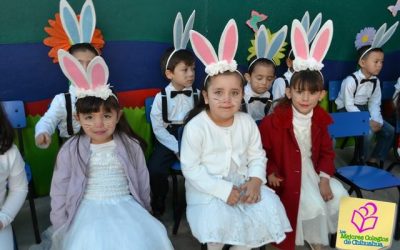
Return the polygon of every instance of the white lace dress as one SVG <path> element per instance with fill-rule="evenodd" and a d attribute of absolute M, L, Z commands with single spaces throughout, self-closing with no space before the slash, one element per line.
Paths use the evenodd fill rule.
<path fill-rule="evenodd" d="M 81 202 L 74 219 L 68 231 L 64 233 L 57 231 L 53 238 L 53 249 L 90 250 L 107 250 L 111 249 L 126 250 L 150 250 L 157 249 L 166 250 L 173 249 L 164 226 L 158 220 L 153 217 L 130 195 L 128 187 L 128 181 L 121 166 L 116 154 L 114 153 L 115 145 L 114 140 L 105 144 L 91 145 L 92 154 L 90 159 L 90 163 L 88 181 L 83 200 Z"/>
<path fill-rule="evenodd" d="M 315 171 L 311 157 L 311 120 L 313 111 L 306 115 L 301 114 L 293 108 L 293 121 L 294 133 L 301 152 L 302 160 L 302 175 L 300 201 L 297 221 L 296 240 L 296 245 L 303 245 L 305 240 L 313 244 L 318 244 L 329 245 L 329 233 L 335 233 L 337 228 L 339 204 L 341 197 L 348 196 L 347 192 L 339 181 L 333 178 L 330 179 L 330 186 L 334 196 L 332 200 L 325 202 L 320 194 L 319 187 L 320 177 Z"/>

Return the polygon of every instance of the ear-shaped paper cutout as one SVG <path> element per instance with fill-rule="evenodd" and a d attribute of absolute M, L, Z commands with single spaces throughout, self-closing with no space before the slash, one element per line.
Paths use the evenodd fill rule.
<path fill-rule="evenodd" d="M 80 21 L 79 21 L 81 32 L 82 37 L 81 42 L 86 43 L 91 43 L 92 38 L 95 30 L 96 20 L 96 18 L 94 6 L 92 0 L 86 0 L 82 8 L 80 15 Z"/>
<path fill-rule="evenodd" d="M 261 25 L 258 30 L 256 34 L 255 41 L 255 46 L 256 54 L 257 58 L 265 58 L 267 53 L 267 48 L 269 47 L 267 35 L 267 31 L 265 26 L 263 25 Z"/>
<path fill-rule="evenodd" d="M 374 39 L 374 43 L 375 43 L 376 47 L 382 47 L 391 37 L 394 33 L 397 27 L 399 22 L 398 21 L 392 25 L 388 30 L 381 35 L 378 36 L 379 29 Z M 386 29 L 386 22 L 385 24 L 384 23 Z M 377 40 L 376 44 L 375 41 L 375 40 Z"/>
<path fill-rule="evenodd" d="M 181 46 L 180 42 L 181 44 L 183 29 L 183 23 L 182 16 L 180 12 L 178 12 L 176 17 L 175 20 L 173 28 L 173 37 L 174 47 L 175 49 L 179 49 Z"/>
<path fill-rule="evenodd" d="M 66 0 L 60 0 L 60 16 L 63 28 L 66 33 L 72 44 L 80 43 L 81 39 L 81 32 L 79 28 L 77 17 L 75 13 L 72 8 Z"/>
<path fill-rule="evenodd" d="M 218 60 L 217 56 L 213 47 L 209 41 L 209 40 L 199 33 L 197 31 L 191 30 L 190 33 L 190 39 L 192 47 L 195 53 L 202 62 L 206 66 L 217 62 Z"/>
<path fill-rule="evenodd" d="M 377 31 L 374 37 L 374 39 L 371 46 L 372 48 L 376 48 L 378 44 L 381 39 L 381 38 L 384 34 L 385 33 L 387 24 L 385 22 Z"/>
<path fill-rule="evenodd" d="M 97 56 L 90 62 L 87 68 L 87 73 L 89 81 L 90 82 L 92 83 L 92 88 L 95 89 L 98 87 L 106 85 L 108 82 L 109 74 L 109 70 L 103 58 L 99 56 Z"/>
<path fill-rule="evenodd" d="M 313 21 L 310 26 L 308 30 L 307 31 L 308 39 L 309 43 L 312 42 L 321 26 L 322 19 L 322 15 L 323 14 L 319 13 L 318 14 Z"/>
<path fill-rule="evenodd" d="M 225 27 L 225 28 L 221 36 L 219 45 L 218 56 L 220 60 L 225 60 L 229 63 L 233 60 L 237 50 L 238 44 L 238 31 L 236 23 L 233 19 L 230 19 Z"/>
<path fill-rule="evenodd" d="M 310 54 L 317 62 L 321 62 L 325 56 L 330 46 L 332 40 L 333 34 L 333 24 L 331 20 L 328 20 L 322 27 L 321 29 L 316 36 L 316 37 L 311 47 Z"/>
<path fill-rule="evenodd" d="M 273 58 L 276 54 L 281 48 L 286 38 L 287 34 L 287 27 L 285 24 L 275 35 L 272 40 L 267 53 L 266 54 L 266 58 L 273 60 Z"/>
<path fill-rule="evenodd" d="M 195 13 L 195 9 L 190 16 L 185 26 L 185 27 L 181 40 L 181 49 L 185 49 L 189 41 L 189 34 L 190 30 L 192 30 L 194 25 Z"/>
<path fill-rule="evenodd" d="M 71 82 L 73 84 L 77 87 L 83 89 L 89 89 L 91 88 L 91 84 L 88 80 L 86 76 L 86 73 L 83 67 L 79 61 L 69 53 L 64 50 L 60 49 L 58 52 L 59 63 L 62 70 L 64 74 Z"/>
<path fill-rule="evenodd" d="M 301 58 L 299 59 L 307 60 L 309 53 L 309 45 L 307 35 L 303 27 L 300 22 L 296 19 L 292 22 L 291 36 L 291 40 L 293 52 L 296 58 Z"/>
<path fill-rule="evenodd" d="M 310 12 L 306 11 L 302 18 L 301 23 L 303 27 L 306 32 L 307 33 L 309 29 L 310 25 L 310 20 L 309 13 Z"/>

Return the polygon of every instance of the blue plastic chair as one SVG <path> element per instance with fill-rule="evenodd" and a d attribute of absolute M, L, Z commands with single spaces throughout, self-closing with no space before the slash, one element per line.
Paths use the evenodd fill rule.
<path fill-rule="evenodd" d="M 333 112 L 333 108 L 334 102 L 336 99 L 340 91 L 342 81 L 336 80 L 332 80 L 328 82 L 328 98 L 329 104 L 328 106 L 329 112 Z"/>
<path fill-rule="evenodd" d="M 6 101 L 0 102 L 13 128 L 17 130 L 17 136 L 20 153 L 24 158 L 24 146 L 22 134 L 22 129 L 26 127 L 26 119 L 24 105 L 22 101 L 19 100 L 15 101 Z M 30 167 L 26 162 L 25 169 L 29 183 L 29 187 L 28 198 L 32 220 L 33 228 L 35 236 L 36 243 L 40 243 L 41 241 L 38 225 L 38 221 L 37 218 L 35 205 L 34 200 L 34 192 L 32 176 Z"/>
<path fill-rule="evenodd" d="M 393 95 L 395 91 L 395 87 L 394 86 L 396 82 L 394 81 L 383 81 L 381 84 L 381 91 L 382 101 L 386 101 L 391 100 L 393 99 Z"/>
<path fill-rule="evenodd" d="M 335 175 L 339 179 L 350 186 L 349 193 L 350 195 L 353 189 L 356 193 L 357 197 L 362 198 L 362 194 L 361 190 L 372 191 L 396 187 L 399 191 L 400 196 L 400 179 L 385 170 L 365 165 L 353 165 L 351 166 L 344 166 L 337 169 Z M 362 136 L 369 132 L 369 112 L 340 112 L 338 113 L 331 113 L 334 123 L 329 128 L 329 133 L 333 138 L 347 136 Z M 400 235 L 399 228 L 400 225 L 399 210 L 398 210 L 396 226 L 395 239 L 398 240 Z M 400 197 L 398 203 L 400 205 Z"/>

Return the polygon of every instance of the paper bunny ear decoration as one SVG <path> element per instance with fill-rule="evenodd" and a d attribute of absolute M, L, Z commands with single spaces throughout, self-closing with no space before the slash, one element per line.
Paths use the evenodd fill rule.
<path fill-rule="evenodd" d="M 63 27 L 70 41 L 71 45 L 79 43 L 90 43 L 92 39 L 96 24 L 96 17 L 94 8 L 92 0 L 86 0 L 81 10 L 80 15 L 80 20 L 78 21 L 77 17 L 74 11 L 66 0 L 60 0 L 60 15 Z"/>
<path fill-rule="evenodd" d="M 397 27 L 399 22 L 398 21 L 395 23 L 386 31 L 387 24 L 385 22 L 375 33 L 375 29 L 371 27 L 365 28 L 363 29 L 356 35 L 355 46 L 357 50 L 365 46 L 370 46 L 368 45 L 372 46 L 364 52 L 360 57 L 361 58 L 367 53 L 371 50 L 376 48 L 380 48 L 389 40 L 396 30 Z"/>
<path fill-rule="evenodd" d="M 309 43 L 311 43 L 312 42 L 321 26 L 322 16 L 321 12 L 320 14 L 319 12 L 317 15 L 311 24 L 310 26 L 310 18 L 309 13 L 310 12 L 306 11 L 301 21 L 301 23 L 307 35 Z"/>
<path fill-rule="evenodd" d="M 73 56 L 69 53 L 64 50 L 60 49 L 58 52 L 59 63 L 62 70 L 64 74 L 76 88 L 76 94 L 77 98 L 83 98 L 88 96 L 92 96 L 100 98 L 106 100 L 111 95 L 115 97 L 110 88 L 108 83 L 109 71 L 107 66 L 103 58 L 97 55 L 89 64 L 86 70 L 85 70 L 80 62 Z"/>
<path fill-rule="evenodd" d="M 249 69 L 258 59 L 263 58 L 267 59 L 271 61 L 276 65 L 276 63 L 273 59 L 278 52 L 279 52 L 283 45 L 285 41 L 287 34 L 287 27 L 286 25 L 282 27 L 279 31 L 275 33 L 271 41 L 269 41 L 266 27 L 263 25 L 261 25 L 256 34 L 255 39 L 255 47 L 256 55 L 257 59 L 253 60 L 249 66 Z"/>
<path fill-rule="evenodd" d="M 218 58 L 214 49 L 209 40 L 199 33 L 193 30 L 190 31 L 190 39 L 193 50 L 196 55 L 206 67 L 205 68 L 205 72 L 210 76 L 216 75 L 224 72 L 229 71 L 233 72 L 237 70 L 237 64 L 234 58 L 237 50 L 238 44 L 238 31 L 236 23 L 232 18 L 227 24 L 221 36 L 219 44 L 218 53 Z"/>
<path fill-rule="evenodd" d="M 174 23 L 173 30 L 174 50 L 169 56 L 166 63 L 166 68 L 167 70 L 170 61 L 174 53 L 177 51 L 186 49 L 189 39 L 189 31 L 192 30 L 194 24 L 195 14 L 195 9 L 190 16 L 187 23 L 184 29 L 183 25 L 183 21 L 182 16 L 180 12 L 178 12 Z"/>
<path fill-rule="evenodd" d="M 325 23 L 316 35 L 309 50 L 309 43 L 308 36 L 302 24 L 296 19 L 292 22 L 291 37 L 291 41 L 293 52 L 295 56 L 295 60 L 293 62 L 293 67 L 295 71 L 310 70 L 321 70 L 323 67 L 322 61 L 324 58 L 329 48 L 332 39 L 333 33 L 333 24 L 331 20 L 326 21 Z"/>

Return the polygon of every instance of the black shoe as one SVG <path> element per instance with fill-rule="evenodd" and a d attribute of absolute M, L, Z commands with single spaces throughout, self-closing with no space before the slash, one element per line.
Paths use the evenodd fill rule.
<path fill-rule="evenodd" d="M 164 199 L 158 198 L 154 198 L 152 202 L 151 203 L 152 208 L 153 212 L 153 214 L 155 217 L 159 217 L 163 215 L 165 211 L 165 203 Z"/>

